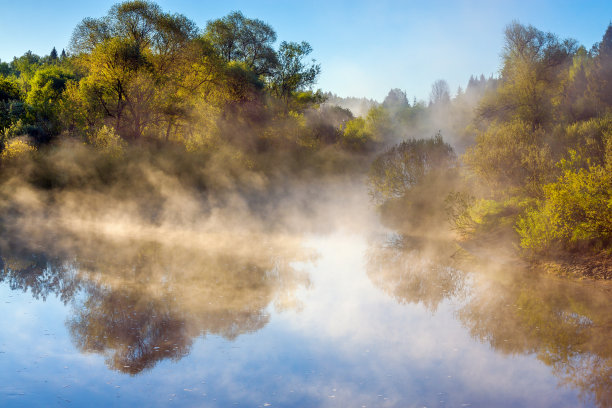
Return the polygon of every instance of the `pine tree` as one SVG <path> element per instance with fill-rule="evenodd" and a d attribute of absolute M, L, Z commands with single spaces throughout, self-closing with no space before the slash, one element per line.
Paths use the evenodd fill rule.
<path fill-rule="evenodd" d="M 50 60 L 54 61 L 58 59 L 58 54 L 55 47 L 54 46 L 50 53 L 49 58 L 50 56 Z"/>

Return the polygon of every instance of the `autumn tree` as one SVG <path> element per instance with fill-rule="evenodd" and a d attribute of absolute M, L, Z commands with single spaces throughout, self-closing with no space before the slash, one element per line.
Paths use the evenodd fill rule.
<path fill-rule="evenodd" d="M 198 30 L 193 22 L 182 15 L 165 13 L 154 3 L 136 0 L 114 5 L 106 17 L 99 19 L 86 18 L 78 25 L 73 34 L 71 50 L 79 62 L 88 72 L 88 76 L 81 81 L 81 87 L 89 93 L 85 98 L 94 103 L 95 109 L 102 111 L 107 118 L 112 119 L 113 126 L 120 135 L 133 139 L 140 139 L 144 134 L 166 129 L 167 133 L 186 112 L 181 103 L 182 98 L 192 96 L 211 80 L 210 56 L 212 51 L 205 40 L 198 37 Z"/>

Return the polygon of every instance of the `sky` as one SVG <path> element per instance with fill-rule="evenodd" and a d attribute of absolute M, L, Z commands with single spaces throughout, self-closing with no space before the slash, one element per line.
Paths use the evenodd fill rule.
<path fill-rule="evenodd" d="M 220 18 L 235 10 L 241 10 L 245 16 L 265 21 L 276 30 L 279 41 L 308 41 L 314 50 L 311 56 L 321 64 L 322 72 L 315 87 L 344 96 L 367 97 L 382 101 L 391 88 L 401 88 L 408 96 L 427 101 L 433 81 L 445 78 L 453 92 L 460 86 L 465 88 L 470 75 L 496 75 L 499 71 L 504 27 L 515 20 L 555 34 L 562 38 L 573 38 L 588 48 L 600 40 L 612 18 L 612 1 L 517 0 L 457 1 L 327 0 L 291 1 L 199 0 L 160 0 L 156 2 L 166 11 L 184 14 L 203 29 L 210 19 Z M 0 60 L 9 61 L 29 50 L 40 55 L 47 55 L 54 46 L 60 51 L 68 46 L 73 29 L 84 17 L 103 17 L 116 0 L 58 0 L 54 1 L 14 0 L 0 0 Z"/>

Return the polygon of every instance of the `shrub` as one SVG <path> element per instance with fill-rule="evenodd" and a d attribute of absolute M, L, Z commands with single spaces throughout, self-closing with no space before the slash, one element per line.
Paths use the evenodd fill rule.
<path fill-rule="evenodd" d="M 97 149 L 115 158 L 121 157 L 124 153 L 127 143 L 117 134 L 113 128 L 105 125 L 89 137 L 89 142 Z"/>
<path fill-rule="evenodd" d="M 7 142 L 4 149 L 0 155 L 0 158 L 2 161 L 13 160 L 24 157 L 33 152 L 36 151 L 36 148 L 25 141 L 19 138 L 17 139 L 13 139 Z"/>
<path fill-rule="evenodd" d="M 389 149 L 374 160 L 370 169 L 368 181 L 371 196 L 378 202 L 383 202 L 388 199 L 399 198 L 403 196 L 416 185 L 423 182 L 427 176 L 447 171 L 456 166 L 456 157 L 451 146 L 443 141 L 441 135 L 437 134 L 434 138 L 417 140 L 413 139 L 405 141 Z"/>
<path fill-rule="evenodd" d="M 587 168 L 571 169 L 566 169 L 564 173 L 556 182 L 544 186 L 544 199 L 540 201 L 538 205 L 528 210 L 524 216 L 519 219 L 516 229 L 521 239 L 521 247 L 537 252 L 543 251 L 555 246 L 560 246 L 566 249 L 576 249 L 585 245 L 597 248 L 608 247 L 612 239 L 612 173 L 598 164 Z"/>

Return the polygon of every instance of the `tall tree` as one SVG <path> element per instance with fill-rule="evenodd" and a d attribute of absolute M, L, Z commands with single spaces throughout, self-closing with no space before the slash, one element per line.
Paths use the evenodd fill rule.
<path fill-rule="evenodd" d="M 257 75 L 270 75 L 277 62 L 276 54 L 272 46 L 276 39 L 276 34 L 272 27 L 260 20 L 247 18 L 240 12 L 235 11 L 222 18 L 208 22 L 206 32 L 207 36 L 226 62 L 237 61 L 242 62 Z"/>
<path fill-rule="evenodd" d="M 598 111 L 603 111 L 608 107 L 612 107 L 612 22 L 607 28 L 602 40 L 595 48 L 596 53 L 593 70 L 589 83 L 589 89 L 596 99 L 598 104 Z"/>
<path fill-rule="evenodd" d="M 99 19 L 87 18 L 78 25 L 74 32 L 71 44 L 71 51 L 90 74 L 82 80 L 84 89 L 92 94 L 86 99 L 97 101 L 96 105 L 112 122 L 118 134 L 136 140 L 151 129 L 163 127 L 170 130 L 174 125 L 178 116 L 186 112 L 180 106 L 183 99 L 196 92 L 210 78 L 200 77 L 194 79 L 194 75 L 200 74 L 210 49 L 198 36 L 198 30 L 194 23 L 182 15 L 163 12 L 158 5 L 145 1 L 136 0 L 114 5 L 106 17 Z"/>
<path fill-rule="evenodd" d="M 434 105 L 442 103 L 442 104 L 446 104 L 450 102 L 450 89 L 448 84 L 445 80 L 442 79 L 435 81 L 432 85 L 430 96 L 430 104 Z"/>
<path fill-rule="evenodd" d="M 405 92 L 397 88 L 394 88 L 389 91 L 383 102 L 383 105 L 386 109 L 397 110 L 410 106 Z"/>
<path fill-rule="evenodd" d="M 518 118 L 529 123 L 532 129 L 545 125 L 552 119 L 552 100 L 560 91 L 560 75 L 572 62 L 572 58 L 576 51 L 576 41 L 569 39 L 561 41 L 554 35 L 550 33 L 545 33 L 532 26 L 525 26 L 515 22 L 505 28 L 505 43 L 502 56 L 503 60 L 503 65 L 501 73 L 501 83 L 493 98 L 481 107 L 481 114 L 485 117 L 509 120 Z"/>
<path fill-rule="evenodd" d="M 303 61 L 312 51 L 312 47 L 306 42 L 297 43 L 283 41 L 280 45 L 278 53 L 278 65 L 272 74 L 271 81 L 271 87 L 277 97 L 283 100 L 288 107 L 290 97 L 293 93 L 312 86 L 315 82 L 320 72 L 320 65 L 313 59 L 310 63 Z"/>

